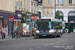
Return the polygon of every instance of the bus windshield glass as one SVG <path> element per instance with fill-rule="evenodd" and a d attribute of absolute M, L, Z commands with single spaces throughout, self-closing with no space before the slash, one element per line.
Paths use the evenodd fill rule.
<path fill-rule="evenodd" d="M 51 26 L 52 24 L 51 29 L 62 29 L 62 23 L 60 22 L 52 22 L 51 24 Z"/>
<path fill-rule="evenodd" d="M 50 22 L 37 22 L 37 29 L 40 30 L 50 30 Z"/>

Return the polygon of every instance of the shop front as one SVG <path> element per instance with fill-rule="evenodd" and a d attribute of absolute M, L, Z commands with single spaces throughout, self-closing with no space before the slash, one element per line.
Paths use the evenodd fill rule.
<path fill-rule="evenodd" d="M 31 17 L 31 13 L 30 12 L 26 12 L 26 15 L 21 17 L 23 17 L 23 21 L 22 19 L 23 23 L 22 21 L 22 27 L 23 35 L 24 37 L 29 36 L 31 35 L 31 31 L 30 31 L 32 26 L 31 25 L 30 21 L 31 23 L 30 15 Z"/>
<path fill-rule="evenodd" d="M 7 30 L 6 36 L 7 35 L 9 35 L 9 27 L 10 29 L 9 24 L 9 18 L 10 16 L 14 16 L 14 13 L 12 12 L 4 11 L 0 11 L 0 27 L 5 26 Z"/>
<path fill-rule="evenodd" d="M 36 20 L 39 19 L 39 15 L 38 14 L 34 14 L 27 12 L 26 15 L 26 24 L 29 26 L 27 28 L 29 32 L 27 35 L 29 34 L 29 36 L 32 36 L 32 30 L 35 26 L 34 25 Z M 28 31 L 24 31 L 26 32 Z M 25 34 L 26 34 L 27 33 L 25 33 Z"/>
<path fill-rule="evenodd" d="M 2 24 L 3 16 L 0 16 L 0 37 L 1 35 L 1 30 Z"/>

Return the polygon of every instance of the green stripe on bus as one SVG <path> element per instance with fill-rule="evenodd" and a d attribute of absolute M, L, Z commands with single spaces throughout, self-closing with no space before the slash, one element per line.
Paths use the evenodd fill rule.
<path fill-rule="evenodd" d="M 51 20 L 51 22 L 61 22 L 63 21 L 57 20 Z"/>

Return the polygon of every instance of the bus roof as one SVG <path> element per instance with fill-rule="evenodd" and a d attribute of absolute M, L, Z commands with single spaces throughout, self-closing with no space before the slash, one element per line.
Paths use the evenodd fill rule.
<path fill-rule="evenodd" d="M 38 19 L 37 22 L 62 22 L 62 20 L 52 19 Z"/>
<path fill-rule="evenodd" d="M 67 23 L 75 23 L 73 22 L 64 22 Z"/>

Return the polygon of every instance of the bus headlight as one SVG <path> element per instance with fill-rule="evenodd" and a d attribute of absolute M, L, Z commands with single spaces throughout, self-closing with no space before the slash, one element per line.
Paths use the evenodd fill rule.
<path fill-rule="evenodd" d="M 54 33 L 54 30 L 49 30 L 49 33 L 52 34 Z"/>
<path fill-rule="evenodd" d="M 39 33 L 39 30 L 36 30 L 36 33 Z"/>

